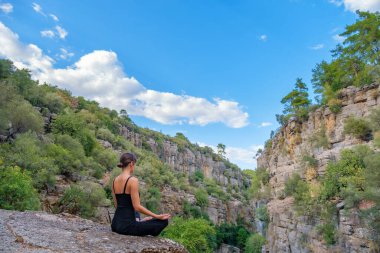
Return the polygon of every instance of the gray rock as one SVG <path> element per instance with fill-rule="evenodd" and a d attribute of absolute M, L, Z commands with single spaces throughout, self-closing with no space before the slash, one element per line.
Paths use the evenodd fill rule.
<path fill-rule="evenodd" d="M 0 252 L 100 252 L 118 252 L 153 253 L 166 252 L 183 253 L 188 252 L 184 247 L 177 243 L 167 239 L 156 237 L 140 237 L 120 235 L 112 232 L 109 226 L 99 224 L 91 221 L 67 214 L 55 215 L 49 214 L 42 212 L 28 212 L 8 211 L 0 209 Z"/>

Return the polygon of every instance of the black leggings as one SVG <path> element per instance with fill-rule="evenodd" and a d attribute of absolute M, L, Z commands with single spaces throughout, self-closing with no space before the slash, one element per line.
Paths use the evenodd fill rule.
<path fill-rule="evenodd" d="M 168 224 L 168 220 L 161 220 L 153 218 L 153 219 L 146 221 L 136 222 L 138 221 L 131 223 L 133 224 L 129 224 L 127 228 L 123 229 L 120 229 L 123 231 L 113 231 L 115 232 L 126 235 L 141 236 L 150 235 L 154 236 L 158 236 L 161 232 Z"/>

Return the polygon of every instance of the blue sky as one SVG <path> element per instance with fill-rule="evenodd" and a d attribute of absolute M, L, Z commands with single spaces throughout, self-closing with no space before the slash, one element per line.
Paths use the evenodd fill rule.
<path fill-rule="evenodd" d="M 281 98 L 292 89 L 298 76 L 309 84 L 313 67 L 321 60 L 330 58 L 330 52 L 341 39 L 338 34 L 342 32 L 345 26 L 354 22 L 356 18 L 355 9 L 370 10 L 380 10 L 380 1 L 337 0 L 229 1 L 190 1 L 168 0 L 134 1 L 0 1 L 0 56 L 12 59 L 18 67 L 27 67 L 32 70 L 33 78 L 69 89 L 75 94 L 99 101 L 101 105 L 117 109 L 125 108 L 137 124 L 171 135 L 181 131 L 193 142 L 214 146 L 221 142 L 227 146 L 227 157 L 242 168 L 255 168 L 254 153 L 268 138 L 271 130 L 278 128 L 274 115 L 282 111 Z"/>

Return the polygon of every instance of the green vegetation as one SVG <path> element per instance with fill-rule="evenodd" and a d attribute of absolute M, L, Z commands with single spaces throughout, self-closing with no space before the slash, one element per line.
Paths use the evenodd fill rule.
<path fill-rule="evenodd" d="M 220 224 L 222 225 L 216 226 L 216 237 L 217 243 L 219 246 L 222 242 L 223 243 L 235 246 L 241 249 L 244 249 L 245 245 L 245 243 L 250 234 L 248 230 L 241 224 L 238 223 L 237 225 L 233 224 L 225 223 Z"/>
<path fill-rule="evenodd" d="M 253 234 L 247 239 L 245 246 L 245 252 L 250 253 L 260 253 L 262 252 L 262 248 L 266 242 L 265 238 L 259 234 L 257 233 Z"/>
<path fill-rule="evenodd" d="M 321 234 L 322 234 L 324 240 L 327 245 L 332 245 L 336 243 L 336 230 L 334 225 L 330 223 L 325 223 L 327 224 L 323 224 L 317 227 L 318 232 Z"/>
<path fill-rule="evenodd" d="M 309 97 L 307 90 L 308 90 L 306 84 L 301 80 L 303 79 L 298 78 L 295 84 L 295 88 L 281 100 L 281 103 L 285 105 L 285 109 L 283 111 L 284 115 L 277 116 L 280 124 L 285 124 L 290 118 L 295 117 L 299 120 L 302 121 L 306 120 L 308 116 L 308 112 L 309 112 L 308 108 L 311 103 L 308 97 Z"/>
<path fill-rule="evenodd" d="M 205 177 L 201 168 L 191 175 L 175 171 L 152 152 L 149 142 L 155 140 L 160 153 L 167 142 L 175 143 L 180 151 L 188 150 L 201 153 L 204 157 L 210 157 L 215 161 L 223 162 L 227 166 L 226 173 L 230 179 L 239 168 L 230 162 L 220 154 L 216 154 L 210 147 L 200 147 L 191 143 L 182 133 L 178 133 L 173 137 L 154 131 L 136 126 L 131 120 L 125 110 L 121 110 L 119 115 L 116 111 L 100 107 L 97 102 L 87 100 L 82 97 L 74 97 L 67 91 L 45 84 L 41 85 L 31 79 L 29 71 L 16 69 L 9 60 L 0 60 L 0 84 L 2 88 L 0 95 L 0 152 L 2 181 L 1 194 L 9 194 L 1 200 L 1 208 L 24 210 L 40 208 L 39 193 L 49 194 L 54 192 L 57 178 L 62 178 L 70 184 L 53 209 L 57 212 L 68 212 L 88 218 L 97 218 L 97 210 L 99 206 L 110 206 L 112 200 L 110 183 L 121 170 L 115 167 L 118 160 L 118 153 L 114 150 L 134 152 L 138 158 L 135 174 L 146 185 L 140 189 L 142 203 L 153 211 L 160 212 L 161 192 L 164 186 L 177 190 L 183 190 L 196 196 L 196 205 L 183 204 L 184 217 L 209 219 L 206 211 L 209 195 L 226 202 L 231 196 L 246 202 L 246 197 L 242 192 L 246 191 L 250 182 L 244 177 L 243 189 L 231 188 L 226 194 L 220 184 L 213 179 Z M 141 138 L 142 146 L 138 147 L 123 136 L 126 130 L 135 132 Z M 8 190 L 17 185 L 8 177 L 19 178 L 17 183 L 26 190 L 25 198 L 18 196 L 23 191 L 15 191 L 13 196 Z M 100 185 L 98 179 L 105 177 L 105 173 L 110 173 L 110 181 L 104 187 Z M 6 177 L 2 175 L 14 168 Z"/>
<path fill-rule="evenodd" d="M 345 30 L 340 36 L 345 38 L 342 44 L 338 44 L 332 52 L 332 58 L 331 62 L 323 61 L 317 64 L 313 71 L 312 83 L 316 96 L 317 106 L 328 106 L 333 113 L 339 113 L 342 107 L 342 102 L 340 98 L 340 91 L 344 88 L 351 86 L 361 87 L 380 80 L 380 69 L 379 65 L 380 55 L 380 48 L 378 42 L 380 38 L 379 25 L 380 27 L 380 13 L 357 12 L 359 19 L 353 24 L 347 26 Z M 284 97 L 281 101 L 284 106 L 283 115 L 276 115 L 277 121 L 282 125 L 286 125 L 290 118 L 294 118 L 302 122 L 307 119 L 308 112 L 315 110 L 316 106 L 312 105 L 308 93 L 307 85 L 299 77 L 296 81 L 295 88 Z M 267 150 L 270 149 L 268 144 Z"/>
<path fill-rule="evenodd" d="M 362 140 L 366 140 L 370 139 L 372 130 L 371 129 L 368 121 L 364 119 L 360 118 L 350 117 L 346 119 L 344 127 L 344 133 L 347 134 L 353 135 L 354 137 Z"/>
<path fill-rule="evenodd" d="M 110 201 L 106 197 L 105 192 L 101 186 L 95 183 L 89 182 L 84 182 L 80 185 L 71 185 L 65 192 L 60 201 L 61 210 L 59 211 L 67 212 L 81 216 L 87 218 L 95 217 L 97 214 L 96 207 L 109 205 Z"/>
<path fill-rule="evenodd" d="M 215 247 L 213 243 L 216 239 L 212 239 L 216 233 L 215 229 L 210 223 L 205 220 L 201 219 L 195 219 L 191 218 L 186 220 L 180 217 L 176 217 L 172 219 L 171 223 L 163 232 L 162 236 L 171 239 L 180 243 L 186 247 L 190 253 L 207 252 L 212 252 Z"/>
<path fill-rule="evenodd" d="M 270 197 L 270 193 L 269 182 L 270 177 L 269 173 L 266 168 L 258 168 L 255 170 L 244 170 L 243 173 L 245 173 L 251 180 L 251 184 L 248 190 L 248 194 L 250 198 L 260 199 L 261 198 L 268 198 Z"/>
<path fill-rule="evenodd" d="M 37 192 L 33 187 L 32 183 L 32 179 L 26 171 L 22 171 L 19 167 L 10 167 L 0 166 L 0 208 L 4 209 L 24 211 L 25 210 L 37 210 L 40 208 L 40 204 Z"/>

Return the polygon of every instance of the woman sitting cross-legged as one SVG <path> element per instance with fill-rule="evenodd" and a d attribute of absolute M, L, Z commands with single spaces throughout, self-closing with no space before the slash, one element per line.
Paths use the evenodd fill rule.
<path fill-rule="evenodd" d="M 169 214 L 155 214 L 144 207 L 140 204 L 140 200 L 138 186 L 138 179 L 132 176 L 135 167 L 136 157 L 133 153 L 125 153 L 121 155 L 118 167 L 122 168 L 122 173 L 114 179 L 112 187 L 113 198 L 116 209 L 111 225 L 112 231 L 121 234 L 128 235 L 143 236 L 148 235 L 157 236 L 168 224 L 168 219 L 172 216 Z M 136 221 L 136 211 L 147 215 L 147 217 L 140 221 Z"/>

